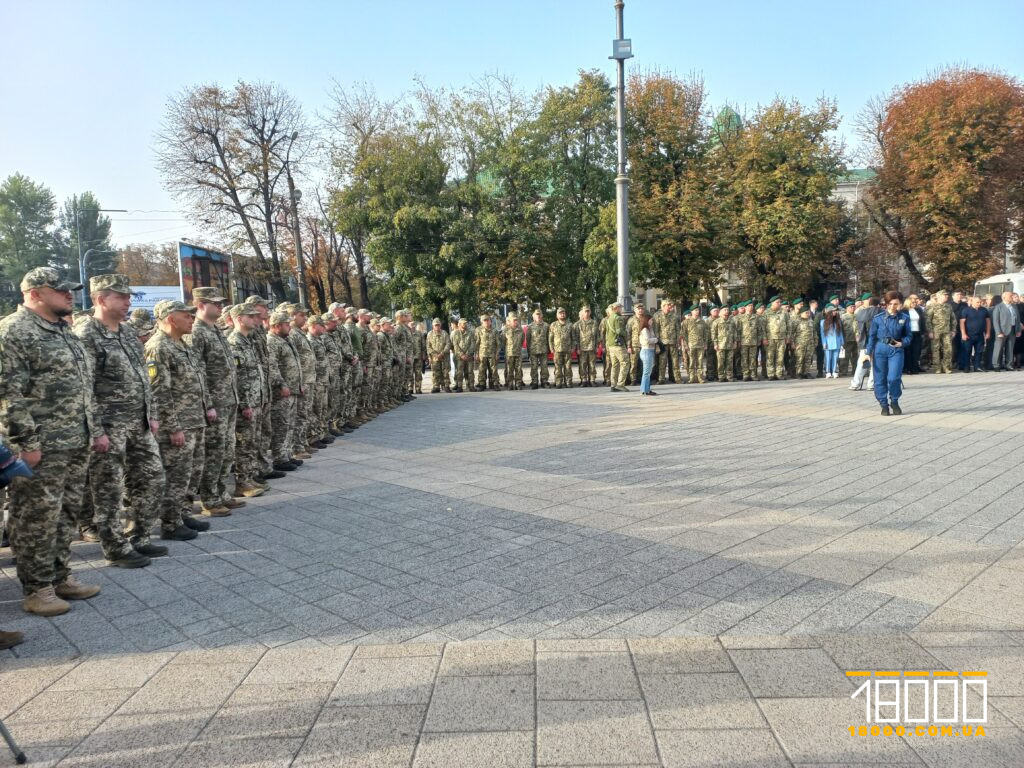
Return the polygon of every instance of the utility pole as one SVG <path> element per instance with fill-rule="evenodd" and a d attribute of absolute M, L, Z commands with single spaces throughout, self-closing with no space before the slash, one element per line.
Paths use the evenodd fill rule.
<path fill-rule="evenodd" d="M 290 151 L 298 136 L 297 130 L 292 135 L 285 161 L 285 166 L 289 190 L 292 216 L 293 237 L 296 257 L 297 281 L 299 305 L 306 306 L 306 294 L 304 268 L 304 261 L 302 252 L 298 211 L 298 202 L 301 198 L 301 192 L 295 186 L 290 166 Z"/>
<path fill-rule="evenodd" d="M 617 277 L 618 301 L 622 302 L 624 314 L 632 313 L 632 307 L 629 270 L 629 230 L 628 213 L 629 179 L 626 166 L 625 109 L 625 60 L 633 57 L 631 49 L 631 40 L 624 38 L 623 12 L 625 0 L 617 0 L 614 4 L 616 12 L 616 37 L 613 41 L 613 55 L 609 57 L 617 61 L 616 115 L 617 131 L 616 215 Z"/>

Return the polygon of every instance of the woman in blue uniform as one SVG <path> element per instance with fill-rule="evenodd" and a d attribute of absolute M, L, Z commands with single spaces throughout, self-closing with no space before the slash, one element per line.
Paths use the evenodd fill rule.
<path fill-rule="evenodd" d="M 881 415 L 889 417 L 890 413 L 902 415 L 899 401 L 902 391 L 902 374 L 905 351 L 912 340 L 908 313 L 902 309 L 903 299 L 899 292 L 891 291 L 884 294 L 885 311 L 876 315 L 871 323 L 866 351 L 871 357 L 873 369 L 874 391 L 881 408 Z"/>

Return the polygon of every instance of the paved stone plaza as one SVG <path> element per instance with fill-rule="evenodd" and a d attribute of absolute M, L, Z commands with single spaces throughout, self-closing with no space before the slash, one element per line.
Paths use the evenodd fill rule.
<path fill-rule="evenodd" d="M 97 544 L 75 544 L 76 568 L 104 593 L 51 621 L 23 615 L 9 550 L 0 550 L 0 628 L 24 630 L 27 643 L 0 655 L 0 714 L 36 766 L 453 766 L 763 766 L 863 764 L 1006 767 L 1024 766 L 1024 400 L 1024 374 L 909 377 L 903 417 L 881 418 L 869 392 L 848 392 L 847 380 L 661 387 L 658 399 L 591 389 L 423 396 L 358 430 L 191 543 L 175 543 L 171 556 L 137 572 L 105 568 Z M 865 724 L 864 698 L 849 697 L 864 680 L 845 671 L 987 671 L 985 736 L 851 736 L 848 728 Z M 14 764 L 0 744 L 0 767 Z"/>

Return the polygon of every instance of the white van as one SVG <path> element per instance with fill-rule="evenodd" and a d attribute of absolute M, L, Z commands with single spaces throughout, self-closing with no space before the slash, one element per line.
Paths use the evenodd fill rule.
<path fill-rule="evenodd" d="M 1004 292 L 1009 291 L 1024 295 L 1024 272 L 1000 274 L 975 282 L 974 295 L 984 298 L 993 295 L 998 295 Z"/>

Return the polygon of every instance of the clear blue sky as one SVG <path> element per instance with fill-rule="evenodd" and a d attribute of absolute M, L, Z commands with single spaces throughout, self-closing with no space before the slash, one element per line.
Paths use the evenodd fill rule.
<path fill-rule="evenodd" d="M 264 79 L 279 82 L 301 100 L 310 116 L 325 108 L 330 80 L 371 82 L 383 95 L 399 95 L 418 75 L 431 85 L 460 85 L 483 73 L 496 71 L 513 75 L 525 89 L 571 83 L 580 68 L 601 68 L 613 75 L 609 54 L 614 33 L 613 0 L 380 0 L 373 2 L 290 0 L 265 1 L 125 0 L 1 0 L 0 7 L 6 71 L 0 82 L 0 178 L 17 170 L 51 187 L 60 201 L 75 191 L 93 190 L 106 207 L 140 210 L 176 208 L 153 168 L 152 142 L 168 96 L 193 83 Z M 1023 0 L 868 0 L 858 3 L 811 2 L 626 0 L 625 30 L 637 55 L 628 66 L 703 74 L 713 105 L 728 102 L 748 110 L 778 95 L 810 102 L 822 95 L 837 99 L 847 137 L 851 120 L 868 99 L 952 62 L 993 68 L 1024 77 Z M 186 221 L 143 221 L 180 216 L 175 213 L 114 214 L 116 242 L 169 240 L 198 234 Z"/>

